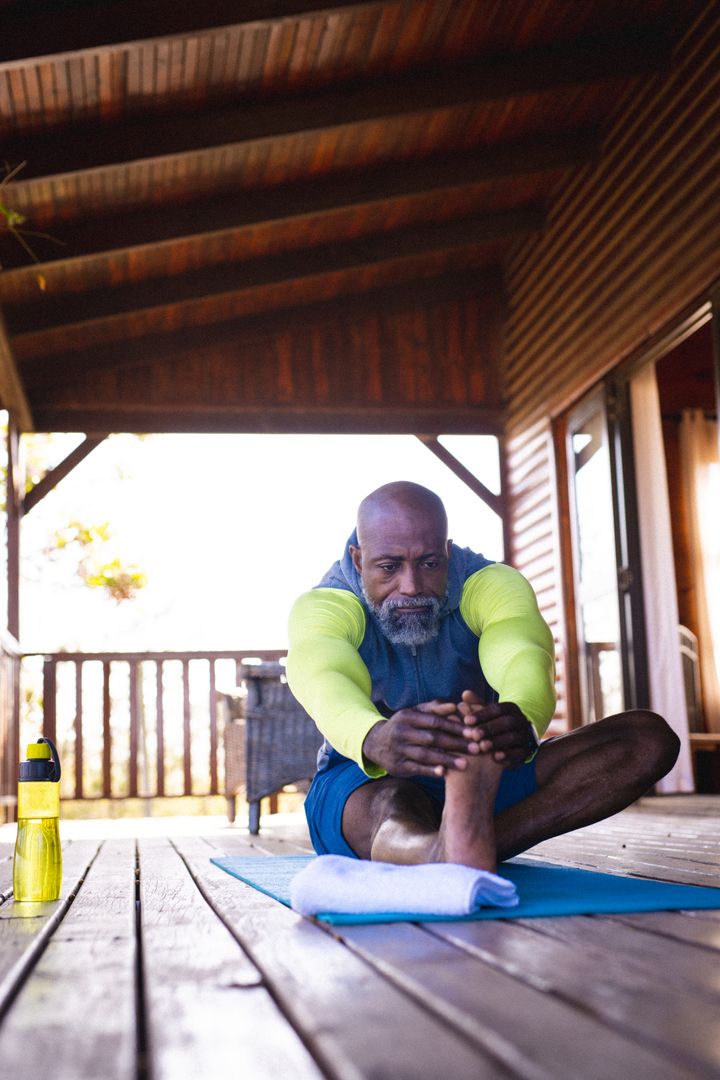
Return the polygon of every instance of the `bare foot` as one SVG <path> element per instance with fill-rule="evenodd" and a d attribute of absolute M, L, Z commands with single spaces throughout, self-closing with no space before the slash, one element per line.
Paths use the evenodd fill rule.
<path fill-rule="evenodd" d="M 448 770 L 445 777 L 445 806 L 432 860 L 459 863 L 483 870 L 495 871 L 497 862 L 494 826 L 494 804 L 503 766 L 495 762 L 490 754 L 483 753 L 467 759 L 467 767 L 463 770 Z"/>

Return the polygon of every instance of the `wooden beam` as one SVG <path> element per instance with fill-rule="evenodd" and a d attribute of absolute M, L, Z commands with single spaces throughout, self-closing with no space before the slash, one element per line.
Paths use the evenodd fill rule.
<path fill-rule="evenodd" d="M 383 120 L 547 91 L 565 86 L 617 79 L 653 72 L 670 60 L 670 45 L 666 34 L 651 31 L 548 47 L 506 57 L 476 57 L 471 61 L 416 70 L 410 75 L 360 80 L 286 98 L 211 103 L 204 109 L 156 112 L 100 123 L 97 118 L 45 131 L 36 127 L 4 140 L 3 156 L 10 164 L 24 161 L 23 182 L 39 177 L 97 170 L 110 166 L 274 138 L 299 132 L 319 131 L 375 120 Z"/>
<path fill-rule="evenodd" d="M 48 4 L 47 0 L 23 0 L 3 5 L 3 22 L 9 28 L 0 45 L 0 64 L 9 67 L 39 59 L 90 50 L 96 54 L 150 39 L 189 36 L 239 25 L 247 26 L 276 23 L 282 20 L 385 6 L 378 0 L 335 0 L 331 3 L 320 0 L 243 0 L 242 5 L 235 0 L 205 0 L 201 3 L 180 3 L 176 0 L 109 0 L 101 3 L 79 0 Z"/>
<path fill-rule="evenodd" d="M 189 273 L 60 297 L 56 300 L 46 294 L 31 310 L 15 315 L 11 327 L 19 356 L 27 356 L 28 352 L 43 351 L 43 332 L 138 311 L 190 303 L 194 300 L 245 293 L 263 287 L 297 283 L 301 279 L 321 278 L 339 272 L 352 271 L 456 248 L 482 247 L 496 241 L 517 239 L 541 230 L 545 213 L 541 207 L 532 206 L 415 228 L 405 229 L 330 246 L 256 259 L 237 264 L 220 264 Z M 410 267 L 410 276 L 422 276 L 424 264 L 419 262 L 416 272 Z"/>
<path fill-rule="evenodd" d="M 32 431 L 34 427 L 31 411 L 9 338 L 4 316 L 0 309 L 0 406 L 13 414 L 14 421 L 20 431 Z"/>
<path fill-rule="evenodd" d="M 42 246 L 42 270 L 48 280 L 48 291 L 53 289 L 52 269 L 62 275 L 78 257 L 169 242 L 203 234 L 230 231 L 277 221 L 296 221 L 345 209 L 401 198 L 418 197 L 429 191 L 456 189 L 507 178 L 540 174 L 591 162 L 598 151 L 598 134 L 593 131 L 583 131 L 561 136 L 548 136 L 492 146 L 471 154 L 445 155 L 441 160 L 399 161 L 381 168 L 335 175 L 331 180 L 296 183 L 268 189 L 234 191 L 183 204 L 172 204 L 102 217 L 93 215 L 52 225 L 52 236 L 64 246 L 48 244 Z M 27 255 L 19 245 L 9 246 L 2 254 L 6 280 L 12 282 L 19 273 L 10 274 L 11 268 L 22 268 L 23 275 L 37 275 L 39 267 L 27 267 Z"/>
<path fill-rule="evenodd" d="M 382 406 L 361 408 L 281 406 L 270 408 L 261 405 L 254 408 L 198 406 L 192 409 L 180 409 L 170 404 L 151 406 L 144 401 L 121 407 L 113 403 L 107 408 L 42 405 L 37 410 L 39 430 L 84 430 L 98 434 L 117 432 L 161 433 L 192 433 L 415 434 L 424 430 L 439 431 L 450 434 L 499 434 L 502 428 L 502 410 L 490 407 L 397 407 Z"/>
<path fill-rule="evenodd" d="M 497 275 L 486 270 L 470 273 L 466 271 L 427 280 L 413 280 L 394 287 L 377 288 L 357 296 L 341 297 L 238 318 L 211 325 L 196 326 L 173 332 L 163 332 L 96 345 L 87 349 L 53 353 L 24 360 L 22 367 L 23 377 L 29 390 L 45 389 L 68 379 L 87 376 L 94 371 L 115 368 L 125 370 L 133 366 L 157 362 L 180 360 L 196 352 L 231 347 L 239 352 L 259 339 L 288 331 L 306 331 L 311 328 L 405 310 L 421 305 L 468 297 L 482 291 L 496 296 L 499 288 Z"/>
<path fill-rule="evenodd" d="M 498 515 L 503 518 L 505 506 L 503 497 L 491 491 L 445 447 L 441 444 L 436 436 L 417 435 L 418 439 L 442 462 Z M 443 428 L 442 433 L 449 434 Z M 472 432 L 476 434 L 481 432 Z"/>
<path fill-rule="evenodd" d="M 26 516 L 42 499 L 104 440 L 105 436 L 86 436 L 84 440 L 74 449 L 55 467 L 47 472 L 43 478 L 26 493 L 23 502 L 23 511 Z"/>

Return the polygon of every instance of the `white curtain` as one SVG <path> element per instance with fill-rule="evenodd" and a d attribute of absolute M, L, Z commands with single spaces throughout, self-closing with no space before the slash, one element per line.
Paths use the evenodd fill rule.
<path fill-rule="evenodd" d="M 680 448 L 682 473 L 688 508 L 688 526 L 692 581 L 695 595 L 698 621 L 699 661 L 703 708 L 706 727 L 709 732 L 720 732 L 720 684 L 718 676 L 720 669 L 720 454 L 717 422 L 706 419 L 702 410 L 688 409 L 683 412 L 680 429 Z"/>
<path fill-rule="evenodd" d="M 646 364 L 632 380 L 630 388 L 641 551 L 651 707 L 665 718 L 681 739 L 680 755 L 673 769 L 655 788 L 662 793 L 694 791 L 694 783 L 688 733 L 688 718 L 678 631 L 679 620 L 666 468 L 659 399 L 654 364 Z"/>

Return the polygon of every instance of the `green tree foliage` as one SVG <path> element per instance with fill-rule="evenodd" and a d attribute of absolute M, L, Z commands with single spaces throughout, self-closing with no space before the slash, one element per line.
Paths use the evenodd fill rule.
<path fill-rule="evenodd" d="M 112 528 L 109 522 L 90 522 L 74 519 L 54 531 L 49 538 L 41 557 L 57 564 L 62 563 L 70 579 L 74 576 L 89 588 L 100 590 L 118 605 L 134 598 L 147 584 L 147 577 L 140 567 L 127 561 L 117 552 Z M 57 436 L 51 432 L 23 435 L 23 461 L 26 492 L 30 491 L 48 472 L 57 456 Z M 0 425 L 0 516 L 6 512 L 7 472 L 7 420 Z"/>
<path fill-rule="evenodd" d="M 118 604 L 134 598 L 147 583 L 147 576 L 134 564 L 125 564 L 118 556 L 106 558 L 112 544 L 113 534 L 108 522 L 90 525 L 74 520 L 55 532 L 46 554 L 51 558 L 56 558 L 61 554 L 70 554 L 76 564 L 76 573 L 87 587 L 101 589 Z"/>

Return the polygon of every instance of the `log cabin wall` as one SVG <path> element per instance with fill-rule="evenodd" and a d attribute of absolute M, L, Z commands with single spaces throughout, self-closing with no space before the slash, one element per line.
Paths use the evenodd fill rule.
<path fill-rule="evenodd" d="M 671 76 L 655 78 L 620 104 L 607 133 L 599 163 L 578 170 L 551 206 L 545 232 L 514 251 L 507 265 L 508 314 L 505 372 L 507 406 L 505 482 L 510 509 L 507 558 L 532 580 L 558 643 L 559 700 L 554 729 L 572 725 L 575 688 L 565 677 L 569 633 L 563 617 L 562 566 L 558 525 L 563 509 L 551 423 L 599 379 L 679 319 L 682 313 L 704 298 L 720 274 L 720 210 L 717 178 L 720 174 L 720 4 L 708 4 L 677 48 Z"/>

